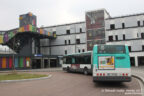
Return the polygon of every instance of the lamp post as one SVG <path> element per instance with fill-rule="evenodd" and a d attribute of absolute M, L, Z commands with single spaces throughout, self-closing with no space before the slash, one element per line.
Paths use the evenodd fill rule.
<path fill-rule="evenodd" d="M 14 52 L 14 50 L 12 54 L 13 54 L 13 60 L 12 69 L 13 73 L 16 73 L 15 66 L 15 58 L 14 54 L 15 56 Z M 15 48 L 14 49 L 15 45 L 14 47 L 15 42 L 15 38 L 14 36 L 13 45 L 13 51 Z"/>

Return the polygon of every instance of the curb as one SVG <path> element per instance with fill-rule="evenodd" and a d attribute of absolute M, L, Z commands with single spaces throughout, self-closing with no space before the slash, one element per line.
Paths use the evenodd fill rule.
<path fill-rule="evenodd" d="M 132 74 L 132 77 L 139 79 L 142 83 L 141 89 L 142 87 L 141 92 L 142 90 L 142 96 L 144 96 L 144 88 L 143 90 L 144 86 L 144 78 L 141 77 L 136 75 Z"/>
<path fill-rule="evenodd" d="M 64 70 L 60 69 L 31 69 L 33 70 L 29 69 L 31 70 L 15 70 L 18 72 L 60 72 Z M 0 73 L 6 73 L 11 72 L 11 70 L 9 71 L 0 71 Z"/>
<path fill-rule="evenodd" d="M 144 86 L 144 79 L 142 77 L 132 74 L 133 77 L 139 79 L 143 84 Z"/>
<path fill-rule="evenodd" d="M 27 79 L 15 80 L 4 80 L 0 81 L 0 83 L 5 83 L 18 82 L 31 81 L 36 80 L 40 80 L 47 79 L 52 77 L 52 75 L 50 75 L 47 77 L 35 78 L 31 79 Z"/>

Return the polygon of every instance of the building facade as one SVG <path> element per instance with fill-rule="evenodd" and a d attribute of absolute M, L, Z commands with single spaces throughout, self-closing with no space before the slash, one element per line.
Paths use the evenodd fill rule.
<path fill-rule="evenodd" d="M 51 31 L 56 31 L 57 37 L 57 39 L 49 41 L 48 39 L 44 40 L 41 40 L 41 50 L 42 54 L 58 55 L 62 56 L 66 54 L 78 53 L 92 50 L 93 45 L 98 44 L 112 44 L 116 45 L 125 44 L 129 46 L 130 56 L 132 58 L 130 58 L 132 66 L 137 66 L 144 65 L 144 39 L 143 41 L 144 35 L 144 14 L 135 14 L 123 16 L 115 17 L 111 17 L 108 12 L 104 9 L 102 9 L 98 10 L 90 11 L 86 12 L 86 21 L 84 22 L 80 22 L 68 24 L 61 25 L 55 26 L 45 27 L 46 30 Z"/>
<path fill-rule="evenodd" d="M 106 32 L 106 40 L 107 44 L 124 44 L 128 45 L 130 53 L 131 60 L 131 64 L 135 66 L 137 66 L 144 65 L 144 38 L 143 40 L 144 36 L 144 14 L 132 14 L 134 15 L 129 15 L 125 16 L 115 17 L 109 18 L 105 20 L 106 26 L 105 28 Z"/>
<path fill-rule="evenodd" d="M 102 9 L 98 10 L 90 11 L 86 12 L 85 18 L 86 16 L 86 28 L 87 44 L 87 50 L 90 51 L 92 50 L 94 45 L 97 44 L 106 44 L 105 37 L 105 19 L 110 17 L 109 13 L 104 9 Z"/>
<path fill-rule="evenodd" d="M 78 22 L 76 23 L 61 25 L 47 27 L 43 28 L 48 31 L 55 31 L 57 35 L 57 38 L 53 40 L 43 39 L 42 38 L 40 44 L 41 48 L 41 54 L 52 55 L 57 55 L 62 56 L 66 54 L 70 54 L 79 52 L 83 52 L 87 51 L 86 42 L 86 31 L 85 22 Z"/>

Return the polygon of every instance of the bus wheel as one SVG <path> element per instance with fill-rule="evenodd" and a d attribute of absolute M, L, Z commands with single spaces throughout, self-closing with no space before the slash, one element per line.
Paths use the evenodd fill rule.
<path fill-rule="evenodd" d="M 70 72 L 70 70 L 68 66 L 66 70 L 68 71 L 66 72 Z"/>
<path fill-rule="evenodd" d="M 85 67 L 83 73 L 86 75 L 88 75 L 88 69 L 86 68 Z"/>

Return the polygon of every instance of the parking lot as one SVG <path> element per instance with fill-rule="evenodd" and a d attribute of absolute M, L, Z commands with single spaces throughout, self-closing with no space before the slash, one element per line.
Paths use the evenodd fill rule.
<path fill-rule="evenodd" d="M 119 83 L 96 83 L 96 84 L 92 82 L 92 76 L 90 75 L 85 75 L 76 73 L 58 72 L 30 72 L 32 73 L 47 74 L 51 74 L 52 76 L 51 78 L 42 80 L 38 80 L 22 82 L 8 83 L 0 83 L 0 96 L 124 96 L 122 95 L 131 96 L 141 96 L 140 91 L 141 91 L 140 86 L 137 80 L 133 78 L 131 82 Z M 135 90 L 135 94 L 134 92 Z"/>

